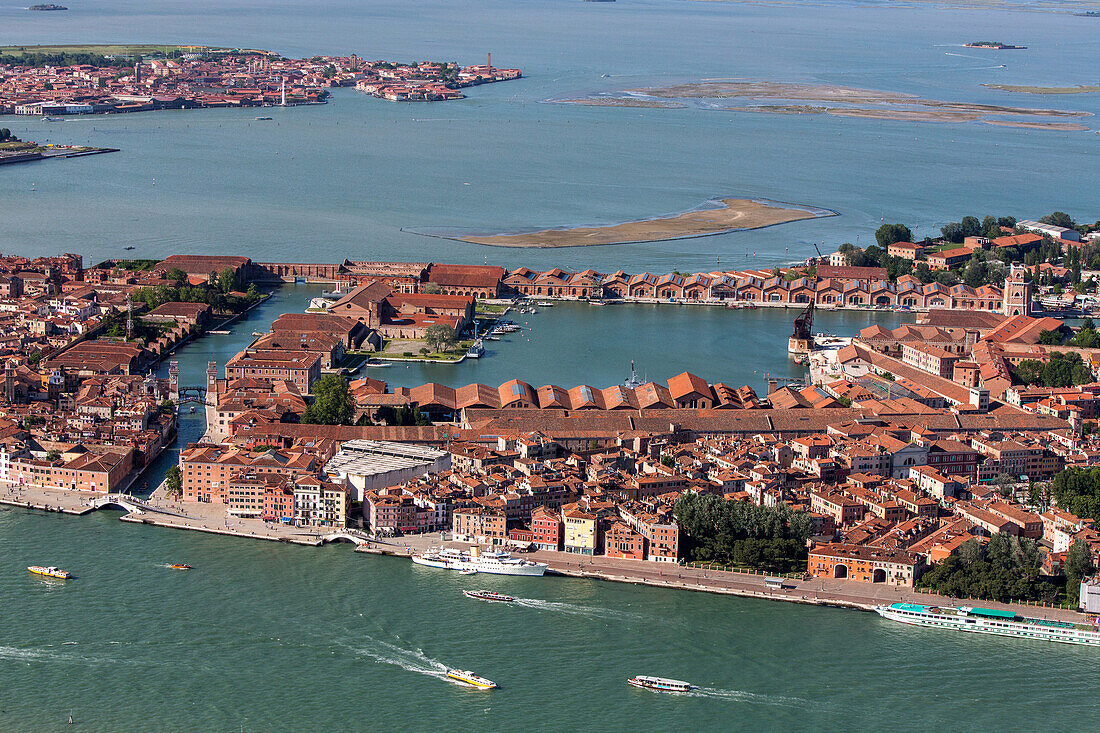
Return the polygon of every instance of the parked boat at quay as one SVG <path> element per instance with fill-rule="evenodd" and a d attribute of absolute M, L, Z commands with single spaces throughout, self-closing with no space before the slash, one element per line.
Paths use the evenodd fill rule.
<path fill-rule="evenodd" d="M 467 570 L 474 570 L 481 573 L 505 575 L 542 576 L 547 568 L 547 564 L 511 557 L 510 553 L 497 551 L 482 552 L 475 547 L 468 552 L 455 549 L 444 548 L 431 549 L 420 554 L 414 554 L 411 558 L 414 563 L 429 567 L 462 571 Z"/>
<path fill-rule="evenodd" d="M 689 692 L 693 687 L 690 683 L 682 681 L 659 677 L 640 675 L 628 679 L 628 683 L 636 687 L 657 691 L 668 692 Z"/>
<path fill-rule="evenodd" d="M 449 669 L 447 672 L 447 677 L 481 689 L 493 689 L 497 687 L 495 682 L 479 676 L 468 670 Z"/>
<path fill-rule="evenodd" d="M 1097 626 L 1025 617 L 1014 612 L 972 607 L 931 606 L 908 603 L 894 603 L 889 606 L 876 606 L 875 611 L 885 618 L 911 625 L 924 626 L 970 632 L 991 634 L 1057 642 L 1100 646 L 1100 631 Z"/>
<path fill-rule="evenodd" d="M 479 590 L 473 591 L 468 590 L 463 592 L 466 597 L 480 600 L 502 602 L 514 602 L 515 598 L 510 596 L 490 591 Z"/>

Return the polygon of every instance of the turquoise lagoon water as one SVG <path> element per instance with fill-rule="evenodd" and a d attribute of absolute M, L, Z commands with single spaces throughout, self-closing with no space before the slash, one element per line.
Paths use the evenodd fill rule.
<path fill-rule="evenodd" d="M 1100 111 L 1096 95 L 1031 98 L 990 91 L 982 83 L 1063 85 L 1096 82 L 1097 21 L 1064 14 L 866 3 L 802 4 L 531 0 L 472 2 L 143 2 L 110 0 L 60 13 L 30 13 L 12 4 L 0 8 L 0 43 L 145 41 L 267 47 L 290 55 L 357 52 L 368 58 L 481 60 L 524 68 L 524 80 L 474 89 L 463 103 L 398 106 L 339 89 L 328 106 L 272 110 L 273 122 L 255 122 L 255 112 L 220 110 L 73 119 L 58 124 L 6 117 L 1 123 L 24 137 L 119 147 L 123 153 L 0 169 L 0 252 L 80 251 L 91 261 L 113 256 L 159 257 L 174 252 L 242 253 L 264 260 L 329 261 L 345 257 L 657 271 L 768 266 L 871 235 L 881 219 L 910 222 L 921 235 L 969 212 L 1037 216 L 1059 207 L 1090 221 L 1100 216 L 1093 187 L 1074 173 L 1095 168 L 1097 136 L 981 126 L 758 115 L 711 111 L 590 108 L 545 103 L 578 94 L 713 77 L 837 83 L 952 100 Z M 399 560 L 355 555 L 348 547 L 302 548 L 122 524 L 111 513 L 75 518 L 14 510 L 0 513 L 0 731 L 275 730 L 787 730 L 1092 729 L 1100 726 L 1093 693 L 1100 679 L 1092 650 L 912 630 L 865 614 L 587 581 L 443 576 Z M 762 387 L 767 374 L 798 376 L 784 352 L 792 312 L 629 306 L 601 308 L 560 304 L 530 317 L 531 333 L 493 344 L 489 358 L 458 366 L 375 369 L 390 384 L 526 381 L 606 386 L 623 380 L 633 358 L 644 375 L 661 380 L 687 368 L 710 379 Z M 410 234 L 408 226 L 519 227 L 614 222 L 686 209 L 725 193 L 836 209 L 839 217 L 695 240 L 553 251 L 489 249 Z M 185 384 L 202 384 L 207 359 L 223 362 L 280 313 L 300 310 L 320 288 L 290 285 L 223 336 L 210 336 L 179 351 Z M 666 696 L 630 689 L 624 679 L 640 672 L 688 679 L 703 688 L 695 696 Z M 493 693 L 472 693 L 440 678 L 447 664 L 470 668 L 501 683 Z M 819 329 L 850 334 L 873 321 L 894 325 L 898 316 L 825 313 Z M 956 47 L 982 37 L 1030 46 L 1025 53 L 988 58 Z M 464 600 L 467 587 L 487 587 L 527 599 L 516 608 Z M 78 579 L 60 585 L 30 577 L 23 568 L 40 562 L 66 566 Z M 182 417 L 183 442 L 202 434 L 201 414 Z M 154 480 L 175 457 L 169 451 L 151 471 Z M 191 573 L 171 573 L 166 563 L 195 564 Z"/>

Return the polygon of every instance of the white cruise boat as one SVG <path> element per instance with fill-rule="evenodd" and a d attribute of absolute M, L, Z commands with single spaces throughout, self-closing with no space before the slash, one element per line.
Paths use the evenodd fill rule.
<path fill-rule="evenodd" d="M 548 564 L 512 557 L 508 552 L 491 551 L 481 552 L 475 547 L 469 552 L 450 548 L 432 549 L 420 554 L 414 554 L 411 559 L 414 563 L 429 567 L 462 571 L 473 570 L 479 573 L 507 575 L 543 576 Z"/>
<path fill-rule="evenodd" d="M 906 603 L 894 603 L 889 606 L 876 606 L 875 611 L 885 618 L 907 624 L 968 632 L 992 634 L 1038 640 L 1100 646 L 1100 630 L 1094 625 L 1079 624 L 1020 616 L 1014 612 L 971 607 L 930 606 Z"/>

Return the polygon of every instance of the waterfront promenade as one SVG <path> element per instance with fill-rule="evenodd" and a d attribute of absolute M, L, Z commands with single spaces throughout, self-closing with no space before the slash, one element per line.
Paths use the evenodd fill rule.
<path fill-rule="evenodd" d="M 551 572 L 559 575 L 782 601 L 870 610 L 876 605 L 898 602 L 911 602 L 935 605 L 966 605 L 963 601 L 883 584 L 871 584 L 816 578 L 809 580 L 786 580 L 782 590 L 765 587 L 764 575 L 697 568 L 672 564 L 579 555 L 562 552 L 538 551 L 525 556 L 548 564 Z M 244 538 L 319 546 L 336 534 L 347 540 L 357 532 L 337 532 L 327 527 L 299 527 L 227 516 L 222 505 L 177 502 L 167 498 L 161 485 L 146 499 L 110 494 L 112 508 L 122 508 L 121 502 L 137 509 L 120 517 L 122 521 Z M 96 510 L 107 495 L 19 486 L 0 483 L 0 504 L 80 515 Z M 362 553 L 405 557 L 441 544 L 439 533 L 372 540 L 356 548 Z M 1003 604 L 990 601 L 973 601 L 985 607 L 1009 610 L 1033 617 L 1080 622 L 1083 617 L 1073 610 L 1018 604 Z M 466 543 L 446 542 L 446 546 L 469 547 Z"/>

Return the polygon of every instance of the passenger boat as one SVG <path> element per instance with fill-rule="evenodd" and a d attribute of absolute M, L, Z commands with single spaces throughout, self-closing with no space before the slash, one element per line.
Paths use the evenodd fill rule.
<path fill-rule="evenodd" d="M 1014 612 L 972 607 L 931 606 L 907 603 L 894 603 L 888 606 L 881 605 L 874 608 L 881 617 L 911 625 L 923 626 L 969 632 L 991 634 L 1037 640 L 1100 646 L 1100 631 L 1096 625 L 1080 624 L 1025 617 Z"/>
<path fill-rule="evenodd" d="M 59 568 L 51 566 L 30 566 L 26 569 L 32 573 L 48 577 L 60 579 L 71 579 L 73 574 Z"/>
<path fill-rule="evenodd" d="M 628 683 L 636 687 L 665 692 L 689 692 L 693 687 L 690 683 L 682 681 L 658 677 L 639 675 L 628 679 Z"/>
<path fill-rule="evenodd" d="M 535 304 L 540 307 L 554 307 L 554 303 L 553 303 L 549 301 L 539 301 Z"/>
<path fill-rule="evenodd" d="M 188 564 L 177 563 L 169 565 L 169 569 L 180 570 L 188 570 L 192 569 L 192 566 Z"/>
<path fill-rule="evenodd" d="M 475 674 L 467 670 L 449 669 L 447 672 L 447 677 L 481 689 L 493 689 L 497 687 L 496 683 Z"/>
<path fill-rule="evenodd" d="M 412 555 L 411 559 L 416 564 L 428 567 L 461 571 L 469 570 L 489 574 L 533 576 L 541 576 L 546 572 L 547 564 L 513 557 L 507 552 L 489 551 L 482 553 L 476 546 L 468 552 L 456 549 L 430 549 L 422 553 Z"/>
<path fill-rule="evenodd" d="M 510 596 L 490 591 L 477 590 L 473 591 L 468 590 L 463 592 L 466 597 L 479 600 L 505 602 L 514 602 L 515 598 Z"/>

